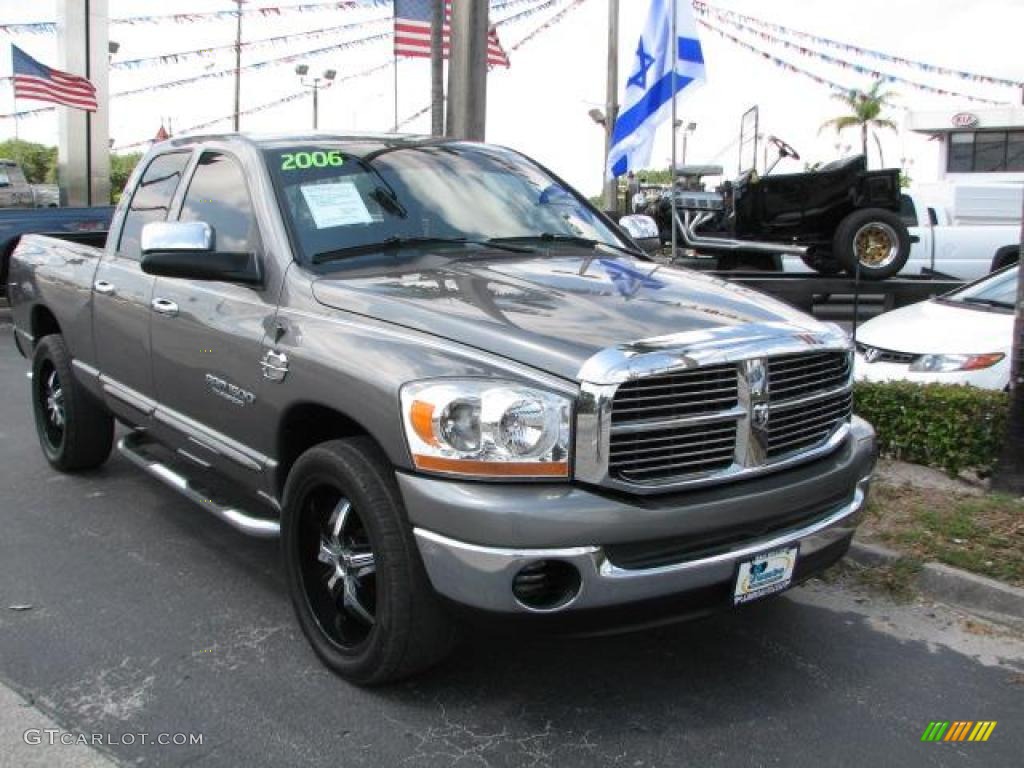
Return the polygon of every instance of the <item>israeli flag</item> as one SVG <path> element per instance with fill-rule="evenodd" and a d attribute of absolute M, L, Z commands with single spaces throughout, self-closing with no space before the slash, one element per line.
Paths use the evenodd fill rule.
<path fill-rule="evenodd" d="M 706 79 L 703 55 L 690 0 L 652 0 L 645 28 L 636 51 L 636 59 L 627 81 L 622 106 L 615 124 L 607 168 L 609 177 L 618 177 L 649 165 L 656 127 L 671 117 L 673 96 L 688 88 L 693 90 Z M 674 7 L 676 16 L 676 76 L 673 90 L 672 12 Z"/>

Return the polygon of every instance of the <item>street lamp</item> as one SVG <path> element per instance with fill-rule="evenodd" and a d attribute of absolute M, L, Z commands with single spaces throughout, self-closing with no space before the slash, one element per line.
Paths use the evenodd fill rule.
<path fill-rule="evenodd" d="M 309 88 L 313 91 L 313 128 L 315 131 L 318 127 L 318 93 L 320 89 L 330 87 L 336 77 L 337 73 L 334 69 L 325 69 L 320 77 L 315 76 L 308 80 L 306 78 L 309 72 L 309 66 L 306 64 L 297 64 L 295 68 L 295 73 L 300 77 L 300 81 L 303 86 Z M 321 85 L 321 80 L 326 81 L 325 85 Z"/>
<path fill-rule="evenodd" d="M 697 125 L 694 121 L 693 122 L 685 123 L 685 127 L 683 133 L 683 137 L 681 157 L 681 165 L 686 165 L 687 145 L 687 140 L 689 135 L 696 131 Z M 677 119 L 674 124 L 676 130 L 684 126 L 684 121 L 680 119 Z"/>
<path fill-rule="evenodd" d="M 603 156 L 601 175 L 603 182 L 603 204 L 606 210 L 618 210 L 618 182 L 614 179 L 606 179 L 607 170 L 606 166 L 611 144 L 611 138 L 614 125 L 610 124 L 604 112 L 596 107 L 588 110 L 588 114 L 595 123 L 603 128 L 605 135 L 605 152 Z"/>

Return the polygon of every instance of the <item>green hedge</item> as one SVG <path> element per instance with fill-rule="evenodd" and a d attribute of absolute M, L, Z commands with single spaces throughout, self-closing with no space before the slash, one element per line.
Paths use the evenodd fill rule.
<path fill-rule="evenodd" d="M 972 470 L 982 474 L 990 473 L 996 465 L 1004 436 L 1009 400 L 1007 393 L 964 386 L 899 382 L 874 383 L 858 382 L 854 389 L 854 412 L 873 424 L 878 434 L 881 455 L 943 469 L 954 476 L 964 470 Z"/>

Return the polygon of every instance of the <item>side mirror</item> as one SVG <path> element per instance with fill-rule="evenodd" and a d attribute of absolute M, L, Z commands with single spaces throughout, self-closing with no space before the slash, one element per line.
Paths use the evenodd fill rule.
<path fill-rule="evenodd" d="M 654 219 L 648 215 L 632 214 L 621 217 L 618 223 L 643 250 L 649 253 L 657 251 L 661 246 L 658 227 Z"/>
<path fill-rule="evenodd" d="M 251 284 L 259 284 L 262 279 L 255 254 L 219 252 L 214 249 L 215 234 L 210 225 L 204 222 L 152 222 L 144 226 L 141 234 L 142 268 L 143 272 L 157 276 Z"/>

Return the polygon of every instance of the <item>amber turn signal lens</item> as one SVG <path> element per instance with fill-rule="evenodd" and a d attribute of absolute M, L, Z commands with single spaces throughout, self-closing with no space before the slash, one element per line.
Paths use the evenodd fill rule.
<path fill-rule="evenodd" d="M 1005 357 L 1000 352 L 993 354 L 984 354 L 971 356 L 964 365 L 962 370 L 978 370 L 990 367 L 1001 361 Z"/>
<path fill-rule="evenodd" d="M 568 476 L 568 462 L 496 462 L 439 457 L 416 454 L 413 457 L 417 468 L 424 470 L 490 477 L 551 477 L 564 478 Z"/>
<path fill-rule="evenodd" d="M 410 421 L 413 428 L 417 435 L 422 440 L 429 445 L 438 445 L 438 441 L 434 434 L 433 423 L 434 405 L 428 402 L 418 400 L 413 402 L 410 411 Z"/>

